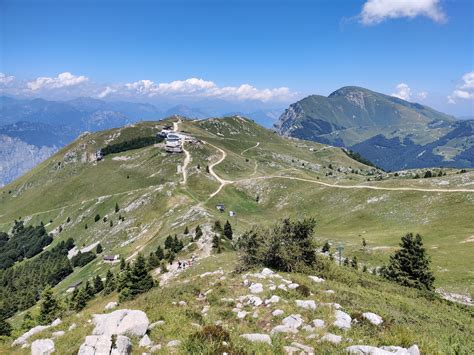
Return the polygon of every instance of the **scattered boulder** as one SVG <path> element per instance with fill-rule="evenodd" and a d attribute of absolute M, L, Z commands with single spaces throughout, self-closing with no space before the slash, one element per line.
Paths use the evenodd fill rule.
<path fill-rule="evenodd" d="M 253 333 L 250 333 L 246 334 L 242 334 L 241 337 L 251 342 L 262 342 L 271 345 L 271 340 L 270 336 L 266 334 Z"/>
<path fill-rule="evenodd" d="M 320 341 L 324 341 L 329 342 L 334 344 L 338 344 L 342 341 L 342 337 L 341 336 L 330 333 L 328 333 L 321 337 Z"/>
<path fill-rule="evenodd" d="M 52 354 L 55 350 L 55 345 L 52 339 L 39 339 L 34 341 L 31 345 L 31 354 L 34 355 L 48 355 Z"/>
<path fill-rule="evenodd" d="M 78 355 L 92 355 L 101 354 L 122 355 L 126 355 L 131 353 L 131 348 L 132 348 L 130 339 L 127 337 L 122 335 L 118 335 L 115 340 L 115 347 L 113 347 L 111 335 L 92 335 L 90 336 L 86 336 L 85 342 L 81 346 L 79 350 Z"/>
<path fill-rule="evenodd" d="M 275 310 L 272 312 L 273 317 L 274 316 L 279 316 L 284 314 L 284 311 L 279 309 Z"/>
<path fill-rule="evenodd" d="M 272 296 L 272 297 L 266 300 L 265 299 L 265 304 L 276 303 L 278 303 L 280 301 L 280 297 L 275 295 Z"/>
<path fill-rule="evenodd" d="M 69 331 L 73 330 L 77 327 L 76 323 L 72 323 L 69 327 L 68 329 Z"/>
<path fill-rule="evenodd" d="M 150 329 L 150 330 L 158 326 L 161 326 L 165 324 L 165 321 L 161 320 L 160 320 L 158 321 L 157 321 L 149 325 L 148 329 Z"/>
<path fill-rule="evenodd" d="M 51 327 L 55 327 L 61 324 L 62 322 L 60 318 L 58 318 L 54 320 L 50 325 Z"/>
<path fill-rule="evenodd" d="M 313 324 L 315 328 L 324 328 L 325 326 L 325 321 L 320 319 L 316 319 L 312 321 Z"/>
<path fill-rule="evenodd" d="M 275 273 L 271 270 L 267 268 L 265 268 L 261 271 L 261 275 L 268 276 L 273 274 Z"/>
<path fill-rule="evenodd" d="M 301 352 L 301 349 L 298 348 L 293 346 L 284 346 L 283 348 L 285 352 L 285 354 L 289 355 L 293 355 L 298 354 Z"/>
<path fill-rule="evenodd" d="M 341 329 L 346 330 L 351 328 L 351 323 L 352 319 L 351 319 L 350 315 L 340 310 L 336 310 L 335 312 L 335 316 L 336 320 L 334 321 L 333 325 Z"/>
<path fill-rule="evenodd" d="M 272 335 L 278 333 L 298 333 L 298 329 L 297 328 L 293 328 L 286 325 L 276 325 L 271 331 L 271 333 Z"/>
<path fill-rule="evenodd" d="M 106 314 L 96 314 L 93 316 L 93 320 L 95 327 L 93 331 L 93 335 L 110 335 L 114 334 L 119 335 L 123 335 L 127 334 L 142 337 L 147 331 L 149 324 L 148 318 L 144 312 L 139 310 L 131 310 L 125 309 L 123 310 L 119 310 Z"/>
<path fill-rule="evenodd" d="M 201 311 L 201 314 L 206 315 L 208 312 L 210 308 L 210 307 L 209 305 L 205 305 Z"/>
<path fill-rule="evenodd" d="M 298 348 L 304 352 L 304 353 L 309 354 L 314 354 L 314 348 L 310 346 L 304 345 L 297 342 L 293 342 L 292 344 L 291 342 L 291 346 Z"/>
<path fill-rule="evenodd" d="M 166 346 L 170 348 L 171 347 L 176 347 L 180 346 L 181 342 L 180 340 L 171 340 L 173 341 L 169 341 Z"/>
<path fill-rule="evenodd" d="M 320 278 L 316 276 L 308 276 L 311 280 L 317 283 L 321 283 L 325 281 L 323 278 Z"/>
<path fill-rule="evenodd" d="M 278 286 L 278 290 L 279 289 L 286 291 L 287 291 L 287 287 L 286 284 L 281 284 Z"/>
<path fill-rule="evenodd" d="M 355 345 L 347 347 L 346 350 L 349 354 L 368 355 L 395 355 L 393 354 L 400 355 L 419 355 L 420 353 L 417 345 L 416 344 L 407 349 L 397 346 L 385 346 L 378 348 L 378 347 L 363 345 Z"/>
<path fill-rule="evenodd" d="M 57 332 L 53 332 L 52 335 L 55 338 L 63 336 L 66 333 L 63 331 L 55 331 Z"/>
<path fill-rule="evenodd" d="M 184 306 L 182 307 L 187 306 L 187 302 L 183 301 L 179 301 L 178 304 L 180 306 Z"/>
<path fill-rule="evenodd" d="M 119 305 L 118 304 L 117 302 L 110 302 L 103 308 L 106 310 L 110 310 L 115 308 Z"/>
<path fill-rule="evenodd" d="M 371 323 L 375 325 L 379 325 L 383 323 L 383 318 L 378 315 L 374 313 L 370 312 L 366 312 L 361 315 Z"/>
<path fill-rule="evenodd" d="M 295 283 L 291 283 L 286 286 L 290 289 L 295 289 L 299 287 L 299 284 Z"/>
<path fill-rule="evenodd" d="M 140 339 L 139 344 L 139 346 L 142 347 L 149 347 L 153 345 L 153 343 L 147 334 L 146 334 Z"/>
<path fill-rule="evenodd" d="M 161 344 L 156 344 L 158 345 L 155 345 L 150 348 L 150 352 L 152 353 L 157 352 L 162 349 L 162 348 Z"/>
<path fill-rule="evenodd" d="M 238 319 L 242 319 L 246 317 L 249 312 L 245 311 L 238 311 L 237 316 Z"/>
<path fill-rule="evenodd" d="M 23 345 L 27 343 L 28 338 L 34 335 L 43 331 L 44 330 L 49 328 L 51 326 L 45 325 L 47 326 L 38 325 L 40 326 L 35 326 L 35 327 L 26 332 L 15 340 L 12 344 L 12 346 Z"/>
<path fill-rule="evenodd" d="M 296 306 L 306 309 L 316 310 L 316 304 L 314 300 L 296 300 Z"/>
<path fill-rule="evenodd" d="M 261 305 L 263 302 L 260 297 L 252 295 L 248 295 L 247 297 L 248 301 L 247 304 L 250 305 L 257 307 Z"/>
<path fill-rule="evenodd" d="M 293 314 L 283 319 L 282 324 L 290 328 L 298 329 L 304 322 L 300 315 L 298 314 Z"/>
<path fill-rule="evenodd" d="M 253 283 L 249 288 L 250 292 L 253 293 L 259 293 L 263 292 L 263 285 L 260 283 Z"/>

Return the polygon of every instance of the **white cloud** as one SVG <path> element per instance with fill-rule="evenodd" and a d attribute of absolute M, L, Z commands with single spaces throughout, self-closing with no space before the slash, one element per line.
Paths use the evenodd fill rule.
<path fill-rule="evenodd" d="M 130 92 L 136 94 L 150 97 L 159 96 L 191 97 L 212 98 L 218 98 L 243 101 L 246 100 L 258 100 L 262 101 L 279 100 L 284 100 L 291 99 L 296 93 L 291 92 L 287 87 L 283 87 L 270 89 L 258 89 L 249 84 L 243 84 L 239 86 L 235 86 L 219 87 L 216 83 L 197 78 L 188 78 L 190 79 L 174 81 L 167 83 L 155 83 L 150 80 L 141 80 L 131 83 L 124 84 L 124 87 Z"/>
<path fill-rule="evenodd" d="M 411 91 L 410 87 L 406 84 L 405 83 L 401 83 L 396 86 L 396 92 L 390 95 L 404 100 L 410 100 L 411 96 Z"/>
<path fill-rule="evenodd" d="M 424 100 L 428 97 L 428 93 L 426 91 L 422 91 L 417 93 L 417 98 L 418 96 L 419 100 Z"/>
<path fill-rule="evenodd" d="M 11 83 L 15 80 L 15 78 L 14 76 L 10 76 L 3 73 L 0 73 L 0 85 L 7 85 Z"/>
<path fill-rule="evenodd" d="M 111 94 L 116 92 L 117 90 L 109 86 L 106 86 L 105 89 L 100 92 L 97 96 L 99 98 L 104 98 Z"/>
<path fill-rule="evenodd" d="M 457 99 L 466 100 L 470 100 L 474 99 L 474 70 L 463 75 L 462 78 L 461 83 L 457 85 L 456 89 L 452 93 L 452 94 L 447 97 L 449 104 L 455 104 Z"/>
<path fill-rule="evenodd" d="M 405 17 L 408 18 L 414 18 L 418 16 L 424 16 L 429 18 L 436 22 L 441 23 L 446 22 L 446 16 L 440 5 L 440 0 L 367 0 L 363 6 L 362 12 L 359 16 L 361 22 L 366 25 L 372 25 L 380 23 L 385 20 Z"/>
<path fill-rule="evenodd" d="M 74 86 L 87 82 L 89 79 L 84 76 L 75 76 L 69 72 L 60 73 L 57 77 L 39 77 L 27 83 L 28 88 L 33 91 L 37 91 L 43 89 L 57 89 Z"/>
<path fill-rule="evenodd" d="M 119 83 L 112 83 L 107 85 L 94 82 L 84 75 L 74 75 L 69 72 L 59 73 L 56 77 L 39 77 L 29 80 L 17 80 L 12 76 L 0 73 L 0 92 L 9 94 L 54 99 L 63 99 L 81 96 L 91 96 L 99 98 L 132 99 L 150 100 L 154 99 L 167 98 L 174 100 L 199 99 L 222 99 L 230 101 L 239 101 L 256 100 L 264 102 L 275 101 L 289 101 L 295 98 L 297 94 L 286 87 L 270 88 L 259 89 L 247 83 L 234 86 L 219 86 L 215 82 L 197 78 L 189 78 L 185 80 L 179 80 L 168 82 L 155 82 L 147 79 L 123 84 Z"/>

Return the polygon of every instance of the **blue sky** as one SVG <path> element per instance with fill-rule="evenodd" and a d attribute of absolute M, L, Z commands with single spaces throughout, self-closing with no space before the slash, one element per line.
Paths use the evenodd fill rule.
<path fill-rule="evenodd" d="M 227 100 L 259 100 L 270 106 L 283 106 L 309 94 L 326 95 L 344 85 L 355 85 L 425 103 L 443 111 L 459 115 L 473 115 L 474 87 L 474 45 L 473 0 L 411 0 L 389 0 L 266 1 L 262 0 L 176 1 L 84 1 L 0 0 L 1 22 L 1 35 L 0 90 L 6 93 L 57 98 L 88 94 L 107 99 L 125 97 L 142 101 L 181 100 L 212 98 Z M 60 78 L 59 73 L 71 73 Z"/>

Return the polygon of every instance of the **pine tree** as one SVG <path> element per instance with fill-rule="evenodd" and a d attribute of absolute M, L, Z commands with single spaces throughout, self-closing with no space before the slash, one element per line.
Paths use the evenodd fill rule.
<path fill-rule="evenodd" d="M 223 233 L 226 238 L 230 240 L 234 239 L 233 238 L 233 232 L 232 227 L 229 221 L 227 220 L 224 226 L 224 230 Z"/>
<path fill-rule="evenodd" d="M 170 234 L 166 239 L 165 242 L 164 247 L 165 245 L 165 249 L 172 249 L 174 245 L 174 243 L 173 239 Z"/>
<path fill-rule="evenodd" d="M 94 289 L 89 281 L 86 281 L 84 288 L 84 291 L 87 298 L 87 300 L 89 300 L 93 298 L 95 294 L 95 290 Z"/>
<path fill-rule="evenodd" d="M 86 304 L 87 306 L 88 297 L 84 288 L 80 288 L 77 294 L 77 295 L 72 303 L 72 307 L 74 311 L 78 312 L 85 308 Z"/>
<path fill-rule="evenodd" d="M 101 218 L 99 214 L 96 214 L 94 220 L 96 222 L 98 222 L 100 219 Z"/>
<path fill-rule="evenodd" d="M 195 235 L 194 240 L 196 241 L 200 239 L 202 237 L 203 233 L 201 228 L 200 225 L 198 225 L 195 230 Z"/>
<path fill-rule="evenodd" d="M 148 271 L 145 258 L 142 254 L 138 254 L 137 260 L 136 260 L 131 269 L 130 276 L 130 282 L 128 286 L 123 289 L 119 297 L 120 300 L 125 300 L 133 298 L 137 295 L 146 292 L 154 286 L 154 282 L 151 276 Z"/>
<path fill-rule="evenodd" d="M 354 256 L 351 262 L 351 267 L 355 269 L 358 269 L 358 263 L 357 256 Z"/>
<path fill-rule="evenodd" d="M 423 246 L 422 237 L 418 234 L 414 237 L 412 233 L 409 233 L 401 238 L 400 248 L 395 254 L 390 257 L 389 265 L 383 270 L 382 275 L 388 279 L 396 282 L 404 286 L 433 291 L 434 277 L 430 269 L 430 259 Z"/>
<path fill-rule="evenodd" d="M 209 173 L 210 173 L 210 170 L 208 164 L 206 167 L 206 172 Z"/>
<path fill-rule="evenodd" d="M 188 225 L 187 227 L 186 225 L 184 232 L 185 235 L 188 235 L 189 233 Z"/>
<path fill-rule="evenodd" d="M 126 263 L 124 258 L 121 258 L 120 261 L 120 270 L 124 270 L 126 266 Z"/>
<path fill-rule="evenodd" d="M 160 258 L 159 260 L 155 253 L 150 253 L 147 262 L 147 266 L 148 270 L 151 270 L 157 268 L 160 264 Z"/>
<path fill-rule="evenodd" d="M 117 290 L 120 292 L 124 289 L 128 287 L 130 283 L 130 265 L 127 263 L 123 270 L 119 273 L 117 281 Z"/>
<path fill-rule="evenodd" d="M 103 250 L 103 249 L 100 243 L 99 243 L 96 248 L 96 254 L 101 254 Z"/>
<path fill-rule="evenodd" d="M 326 241 L 322 248 L 322 252 L 325 253 L 330 251 L 330 246 L 329 241 Z"/>
<path fill-rule="evenodd" d="M 155 253 L 156 256 L 160 261 L 164 259 L 164 252 L 161 246 L 159 245 L 156 250 Z"/>
<path fill-rule="evenodd" d="M 114 274 L 109 270 L 108 269 L 106 276 L 106 278 L 104 286 L 104 292 L 103 290 L 104 295 L 107 295 L 113 292 L 116 288 L 116 283 Z"/>
<path fill-rule="evenodd" d="M 115 213 L 118 213 L 120 209 L 118 203 L 116 203 L 115 208 Z"/>
<path fill-rule="evenodd" d="M 98 275 L 96 275 L 94 279 L 94 288 L 95 294 L 97 294 L 101 292 L 104 288 L 104 285 L 100 276 Z"/>
<path fill-rule="evenodd" d="M 48 325 L 61 314 L 61 309 L 58 301 L 53 294 L 52 288 L 49 286 L 46 287 L 41 296 L 41 300 L 40 312 L 38 318 L 39 324 L 44 325 Z"/>

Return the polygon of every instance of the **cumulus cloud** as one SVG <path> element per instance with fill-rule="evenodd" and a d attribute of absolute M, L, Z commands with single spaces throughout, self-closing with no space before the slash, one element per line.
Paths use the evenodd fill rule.
<path fill-rule="evenodd" d="M 67 87 L 76 86 L 84 83 L 90 80 L 84 76 L 75 76 L 69 72 L 60 73 L 57 77 L 39 77 L 27 83 L 27 87 L 32 91 L 36 91 L 44 89 L 58 89 Z"/>
<path fill-rule="evenodd" d="M 156 83 L 150 80 L 141 80 L 131 83 L 124 84 L 125 89 L 134 94 L 138 95 L 151 97 L 158 96 L 191 97 L 210 98 L 217 98 L 244 101 L 245 100 L 258 100 L 262 101 L 281 100 L 291 99 L 296 93 L 291 92 L 288 87 L 258 89 L 249 84 L 243 84 L 239 86 L 233 86 L 219 87 L 216 83 L 197 78 L 191 78 L 184 80 L 179 80 L 166 83 Z"/>
<path fill-rule="evenodd" d="M 405 83 L 401 83 L 396 86 L 396 92 L 390 95 L 404 100 L 410 100 L 411 96 L 411 91 L 410 87 L 406 84 Z"/>
<path fill-rule="evenodd" d="M 99 98 L 104 98 L 111 94 L 116 92 L 117 90 L 109 86 L 107 86 L 96 96 Z"/>
<path fill-rule="evenodd" d="M 14 76 L 10 76 L 3 73 L 0 73 L 0 85 L 7 85 L 11 83 L 15 80 L 15 78 Z"/>
<path fill-rule="evenodd" d="M 424 100 L 428 97 L 428 93 L 426 91 L 422 91 L 417 93 L 417 98 L 418 96 L 419 100 Z"/>
<path fill-rule="evenodd" d="M 367 0 L 363 6 L 362 11 L 359 16 L 360 22 L 366 25 L 372 25 L 380 23 L 388 19 L 403 18 L 414 18 L 418 16 L 424 16 L 429 18 L 438 23 L 442 23 L 446 21 L 446 16 L 440 5 L 440 0 Z"/>
<path fill-rule="evenodd" d="M 447 97 L 450 104 L 455 104 L 457 99 L 466 100 L 470 100 L 474 99 L 474 70 L 463 75 L 461 79 L 461 83 L 457 85 L 456 89 L 452 93 L 452 94 Z"/>

